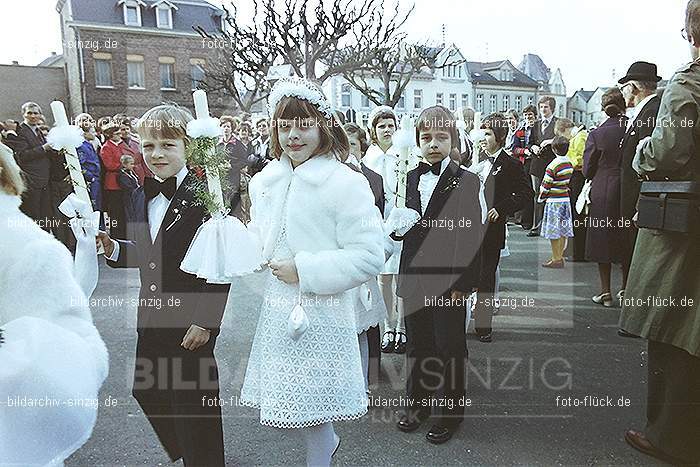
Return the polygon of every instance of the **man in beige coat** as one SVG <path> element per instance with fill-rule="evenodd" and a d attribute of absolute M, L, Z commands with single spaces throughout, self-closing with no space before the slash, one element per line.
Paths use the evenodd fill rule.
<path fill-rule="evenodd" d="M 700 462 L 700 299 L 700 245 L 698 231 L 688 234 L 640 228 L 631 266 L 619 327 L 626 331 L 648 339 L 648 372 L 647 425 L 643 433 L 629 429 L 624 438 L 632 447 L 651 456 L 677 464 L 694 464 Z M 688 2 L 684 35 L 689 43 L 693 61 L 678 71 L 672 78 L 663 95 L 656 126 L 651 137 L 642 140 L 632 165 L 643 179 L 662 181 L 700 181 L 700 35 L 700 0 Z"/>

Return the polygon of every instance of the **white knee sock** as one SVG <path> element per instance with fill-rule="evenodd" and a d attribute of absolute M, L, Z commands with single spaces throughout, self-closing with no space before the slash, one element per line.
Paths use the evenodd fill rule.
<path fill-rule="evenodd" d="M 368 389 L 368 372 L 369 356 L 369 352 L 367 332 L 365 331 L 358 335 L 359 348 L 361 359 L 364 380 L 365 390 L 366 392 Z"/>
<path fill-rule="evenodd" d="M 332 423 L 328 422 L 317 426 L 301 429 L 305 438 L 306 444 L 306 458 L 308 467 L 325 466 L 330 466 L 331 457 L 339 442 L 339 437 L 335 434 Z"/>

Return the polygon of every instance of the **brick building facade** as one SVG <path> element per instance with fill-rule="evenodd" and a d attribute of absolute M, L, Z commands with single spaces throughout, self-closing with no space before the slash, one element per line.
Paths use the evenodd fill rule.
<path fill-rule="evenodd" d="M 61 20 L 64 52 L 71 110 L 74 115 L 82 111 L 90 112 L 96 118 L 122 113 L 132 116 L 140 116 L 151 107 L 165 102 L 174 103 L 193 109 L 192 91 L 197 88 L 197 80 L 202 78 L 208 60 L 214 60 L 216 51 L 193 30 L 193 26 L 200 26 L 213 34 L 221 28 L 223 11 L 203 0 L 60 0 L 57 5 Z M 233 111 L 233 101 L 223 95 L 209 95 L 212 114 L 218 115 Z"/>

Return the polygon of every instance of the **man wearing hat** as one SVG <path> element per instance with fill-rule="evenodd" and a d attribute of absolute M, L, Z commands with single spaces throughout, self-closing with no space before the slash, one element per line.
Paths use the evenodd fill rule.
<path fill-rule="evenodd" d="M 624 232 L 623 239 L 625 251 L 623 257 L 623 270 L 628 274 L 637 235 L 637 229 L 632 221 L 637 209 L 637 201 L 639 196 L 640 186 L 639 175 L 632 169 L 632 163 L 638 143 L 643 139 L 651 135 L 656 124 L 656 118 L 661 100 L 657 93 L 657 86 L 661 78 L 657 74 L 657 65 L 639 60 L 631 65 L 626 75 L 618 81 L 620 89 L 623 95 L 630 113 L 625 134 L 622 142 L 621 179 L 620 213 L 624 222 Z M 619 334 L 626 337 L 635 337 L 620 329 Z M 620 291 L 617 298 L 622 299 L 625 291 Z"/>
<path fill-rule="evenodd" d="M 621 328 L 648 340 L 646 427 L 641 430 L 628 430 L 625 434 L 625 441 L 639 451 L 675 465 L 700 464 L 700 446 L 698 432 L 700 425 L 700 308 L 700 247 L 697 230 L 687 233 L 640 227 L 630 270 L 620 323 Z M 682 181 L 700 183 L 700 133 L 697 129 L 700 119 L 700 0 L 691 0 L 688 4 L 683 35 L 693 60 L 674 74 L 661 99 L 657 123 L 650 138 L 642 140 L 632 163 L 633 168 L 646 180 L 670 183 Z"/>

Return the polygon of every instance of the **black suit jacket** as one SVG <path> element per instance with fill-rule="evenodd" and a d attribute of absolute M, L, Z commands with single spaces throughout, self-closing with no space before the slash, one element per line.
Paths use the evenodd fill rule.
<path fill-rule="evenodd" d="M 189 187 L 195 181 L 191 172 L 183 181 L 170 203 L 155 241 L 151 241 L 147 216 L 148 208 L 142 186 L 134 192 L 134 202 L 142 205 L 144 210 L 136 210 L 136 218 L 126 220 L 129 240 L 119 240 L 120 254 L 116 262 L 106 261 L 111 267 L 139 267 L 141 285 L 139 300 L 137 325 L 140 333 L 145 328 L 187 329 L 193 324 L 211 330 L 215 336 L 218 332 L 228 296 L 229 285 L 208 284 L 203 280 L 180 270 L 180 265 L 198 228 L 208 217 L 204 207 L 195 204 L 193 192 Z"/>
<path fill-rule="evenodd" d="M 499 219 L 494 223 L 488 223 L 484 242 L 500 249 L 505 246 L 505 235 L 507 218 L 523 208 L 527 203 L 532 201 L 534 195 L 529 178 L 525 172 L 523 166 L 519 161 L 508 155 L 506 151 L 502 149 L 496 158 L 484 185 L 484 192 L 488 210 L 494 207 L 499 214 Z"/>
<path fill-rule="evenodd" d="M 58 159 L 58 154 L 52 150 L 46 151 L 41 147 L 46 142 L 42 134 L 37 135 L 26 123 L 22 122 L 17 128 L 16 135 L 8 134 L 6 142 L 9 147 L 14 151 L 14 156 L 17 163 L 25 174 L 29 189 L 41 189 L 47 187 L 51 177 L 52 159 Z"/>
<path fill-rule="evenodd" d="M 543 149 L 539 155 L 532 155 L 530 169 L 530 175 L 534 175 L 541 179 L 543 179 L 546 168 L 555 157 L 550 145 Z M 531 136 L 530 147 L 534 144 L 540 145 L 543 141 L 554 138 L 554 129 L 557 118 L 553 116 L 551 121 L 547 128 L 542 133 L 542 121 L 538 120 L 535 124 Z"/>
<path fill-rule="evenodd" d="M 383 218 L 384 214 L 385 196 L 384 190 L 383 181 L 381 176 L 361 163 L 361 170 L 363 174 L 367 179 L 374 196 L 375 200 L 375 204 L 379 209 Z"/>
<path fill-rule="evenodd" d="M 622 141 L 621 178 L 621 214 L 624 218 L 631 219 L 634 215 L 637 209 L 637 204 L 641 183 L 636 172 L 632 168 L 632 162 L 634 158 L 637 146 L 640 140 L 651 135 L 656 125 L 656 120 L 661 100 L 657 94 L 646 103 L 631 126 L 626 132 Z"/>
<path fill-rule="evenodd" d="M 423 217 L 402 237 L 394 236 L 399 240 L 404 239 L 400 262 L 397 294 L 405 299 L 409 310 L 414 311 L 425 306 L 425 299 L 442 296 L 452 290 L 468 292 L 478 285 L 480 264 L 479 249 L 482 237 L 481 211 L 478 199 L 480 184 L 477 176 L 450 162 L 440 177 Z M 406 206 L 422 213 L 419 189 L 419 169 L 414 169 L 407 174 Z"/>

